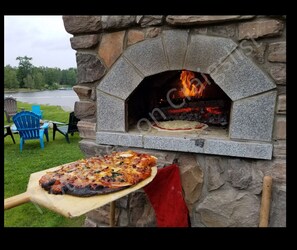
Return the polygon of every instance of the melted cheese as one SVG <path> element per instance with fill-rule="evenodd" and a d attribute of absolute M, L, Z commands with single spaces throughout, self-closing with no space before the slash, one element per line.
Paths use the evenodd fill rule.
<path fill-rule="evenodd" d="M 115 152 L 110 155 L 102 157 L 93 157 L 86 159 L 79 160 L 76 162 L 68 165 L 64 164 L 62 168 L 52 172 L 49 172 L 41 179 L 45 181 L 55 178 L 59 183 L 63 183 L 64 186 L 70 183 L 78 189 L 88 186 L 96 188 L 96 185 L 104 186 L 107 188 L 114 188 L 133 185 L 141 181 L 150 176 L 151 172 L 151 166 L 155 165 L 157 158 L 147 154 L 141 154 L 130 150 L 123 152 Z M 57 188 L 55 183 L 52 187 L 53 191 L 56 187 L 56 192 L 57 194 L 62 187 Z M 46 176 L 50 177 L 47 180 Z"/>

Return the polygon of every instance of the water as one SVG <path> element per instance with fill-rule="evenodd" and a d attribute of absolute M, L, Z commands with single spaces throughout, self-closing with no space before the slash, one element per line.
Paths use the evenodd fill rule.
<path fill-rule="evenodd" d="M 68 111 L 70 112 L 74 110 L 74 105 L 76 101 L 79 101 L 79 99 L 75 92 L 71 89 L 69 90 L 58 90 L 30 92 L 23 92 L 5 93 L 5 97 L 8 96 L 12 96 L 17 99 L 17 101 L 34 104 L 38 104 L 56 106 L 61 106 L 63 110 Z"/>

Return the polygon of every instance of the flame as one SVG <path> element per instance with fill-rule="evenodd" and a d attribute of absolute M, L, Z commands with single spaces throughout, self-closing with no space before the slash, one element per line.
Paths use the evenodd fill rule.
<path fill-rule="evenodd" d="M 206 80 L 202 83 L 199 82 L 201 81 L 194 80 L 195 76 L 195 75 L 193 72 L 184 70 L 181 73 L 180 78 L 182 86 L 180 97 L 194 97 L 198 98 L 202 96 L 204 91 L 207 84 Z"/>

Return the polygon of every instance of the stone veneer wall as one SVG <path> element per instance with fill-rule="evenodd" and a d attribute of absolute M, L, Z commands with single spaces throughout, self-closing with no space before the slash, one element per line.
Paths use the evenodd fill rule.
<path fill-rule="evenodd" d="M 272 161 L 244 159 L 240 158 L 160 151 L 149 151 L 157 155 L 160 160 L 161 165 L 171 164 L 174 160 L 178 161 L 180 167 L 185 199 L 190 212 L 191 226 L 207 227 L 218 226 L 258 226 L 262 184 L 263 175 L 269 175 L 273 176 L 273 191 L 269 227 L 286 226 L 286 16 L 232 16 L 62 16 L 66 31 L 74 35 L 70 40 L 72 48 L 77 51 L 76 55 L 78 72 L 77 84 L 74 89 L 80 100 L 75 103 L 74 113 L 81 119 L 78 125 L 80 133 L 82 139 L 79 144 L 82 151 L 88 156 L 107 153 L 111 150 L 121 148 L 96 144 L 96 105 L 96 89 L 102 79 L 111 67 L 128 47 L 138 42 L 158 36 L 164 29 L 187 29 L 198 34 L 230 38 L 236 42 L 241 44 L 247 56 L 255 62 L 262 70 L 270 75 L 277 85 L 277 100 L 275 120 L 273 131 L 273 156 Z M 141 190 L 116 201 L 116 226 L 155 226 L 155 217 L 154 212 L 143 191 Z M 107 226 L 109 213 L 108 205 L 87 213 L 86 226 Z"/>

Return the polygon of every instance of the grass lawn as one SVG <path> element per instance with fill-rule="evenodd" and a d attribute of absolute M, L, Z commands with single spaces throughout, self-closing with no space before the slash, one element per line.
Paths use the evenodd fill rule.
<path fill-rule="evenodd" d="M 31 140 L 26 142 L 23 148 L 23 153 L 19 149 L 19 134 L 13 134 L 17 144 L 14 144 L 10 136 L 4 137 L 4 196 L 7 198 L 21 193 L 26 191 L 30 174 L 39 171 L 77 160 L 85 157 L 79 148 L 78 143 L 81 140 L 77 132 L 72 137 L 70 134 L 70 144 L 67 143 L 65 138 L 61 133 L 56 133 L 55 142 L 52 138 L 52 130 L 50 127 L 49 132 L 49 142 L 44 140 L 45 145 L 43 151 L 40 147 L 39 140 Z M 30 202 L 4 211 L 4 227 L 81 227 L 84 222 L 85 216 L 82 216 L 70 219 L 60 215 L 45 208 Z M 40 105 L 43 112 L 44 120 L 53 120 L 63 122 L 68 122 L 69 113 L 64 111 L 58 106 L 54 106 Z M 31 110 L 32 104 L 18 102 L 18 107 L 27 110 Z M 4 117 L 5 125 L 9 124 Z"/>

